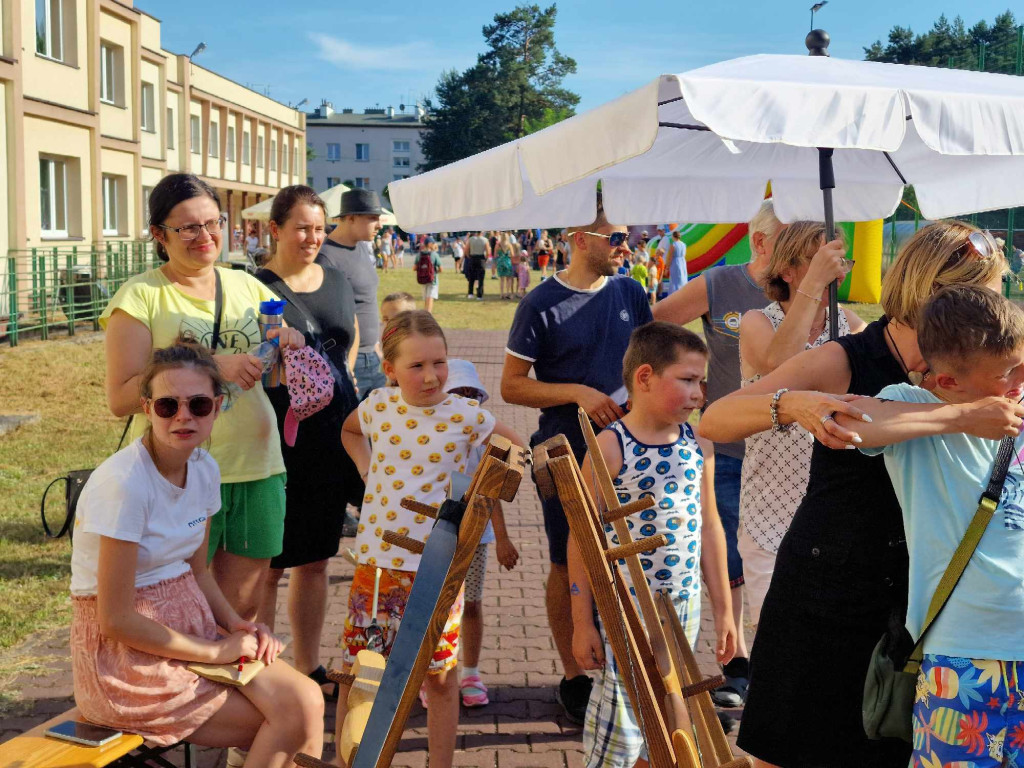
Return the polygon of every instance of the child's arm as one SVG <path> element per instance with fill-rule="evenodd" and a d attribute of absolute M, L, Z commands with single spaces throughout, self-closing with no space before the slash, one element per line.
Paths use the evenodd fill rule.
<path fill-rule="evenodd" d="M 600 669 L 605 663 L 603 643 L 593 619 L 593 599 L 590 585 L 575 538 L 570 535 L 567 550 L 568 573 L 570 588 L 571 616 L 573 629 L 572 638 L 572 650 L 575 661 L 584 670 Z"/>
<path fill-rule="evenodd" d="M 507 438 L 515 445 L 521 447 L 526 447 L 527 443 L 516 433 L 512 427 L 499 420 L 496 420 L 491 434 L 497 434 Z M 485 445 L 490 436 L 490 434 L 481 442 Z"/>
<path fill-rule="evenodd" d="M 341 435 L 341 439 L 343 446 L 355 464 L 361 477 L 365 481 L 369 470 L 370 462 L 370 450 L 369 441 L 366 436 L 362 433 L 359 422 L 359 410 L 357 409 L 350 413 L 343 424 Z"/>
<path fill-rule="evenodd" d="M 725 535 L 718 513 L 714 489 L 714 444 L 698 436 L 698 441 L 704 456 L 704 468 L 701 483 L 701 509 L 702 521 L 701 544 L 702 548 L 701 565 L 704 581 L 711 597 L 716 634 L 716 658 L 719 663 L 728 663 L 736 654 L 737 630 L 733 616 L 728 574 Z"/>
<path fill-rule="evenodd" d="M 509 538 L 503 513 L 501 501 L 494 501 L 491 517 L 491 521 L 495 537 L 495 548 L 499 563 L 507 569 L 512 570 L 517 563 L 519 556 L 517 549 Z"/>

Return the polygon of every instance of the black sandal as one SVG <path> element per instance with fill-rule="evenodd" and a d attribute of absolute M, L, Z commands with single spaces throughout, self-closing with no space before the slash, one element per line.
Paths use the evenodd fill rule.
<path fill-rule="evenodd" d="M 337 702 L 339 691 L 339 684 L 330 680 L 327 676 L 327 672 L 322 664 L 308 674 L 308 677 L 322 687 L 333 682 L 333 689 L 330 693 L 326 692 L 323 694 L 326 701 L 333 702 Z"/>

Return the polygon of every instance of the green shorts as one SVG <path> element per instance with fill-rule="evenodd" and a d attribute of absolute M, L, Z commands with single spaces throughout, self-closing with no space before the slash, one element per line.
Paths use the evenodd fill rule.
<path fill-rule="evenodd" d="M 258 559 L 272 558 L 282 553 L 286 504 L 285 488 L 286 474 L 281 473 L 264 479 L 246 482 L 222 484 L 220 490 L 222 503 L 220 511 L 211 517 L 208 554 L 208 560 L 212 560 L 215 553 L 219 548 L 236 555 Z"/>

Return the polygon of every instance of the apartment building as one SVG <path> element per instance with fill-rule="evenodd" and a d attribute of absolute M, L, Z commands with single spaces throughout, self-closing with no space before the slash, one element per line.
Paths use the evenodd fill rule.
<path fill-rule="evenodd" d="M 331 103 L 325 100 L 316 110 L 306 116 L 306 134 L 315 156 L 308 164 L 306 183 L 321 191 L 342 182 L 382 193 L 389 182 L 415 175 L 424 158 L 419 145 L 424 127 L 425 110 L 419 105 L 382 108 L 369 108 L 360 113 L 348 108 L 336 113 Z"/>
<path fill-rule="evenodd" d="M 241 210 L 276 193 L 277 189 L 306 179 L 305 115 L 202 67 L 187 56 L 169 52 L 161 46 L 161 21 L 132 6 L 132 0 L 2 0 L 2 49 L 0 53 L 0 175 L 7 182 L 0 185 L 0 251 L 140 239 L 146 236 L 147 195 L 166 173 L 180 171 L 197 173 L 217 189 L 232 226 L 241 224 Z"/>

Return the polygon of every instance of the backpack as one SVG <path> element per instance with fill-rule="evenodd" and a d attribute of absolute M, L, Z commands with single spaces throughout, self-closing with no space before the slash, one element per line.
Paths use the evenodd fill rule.
<path fill-rule="evenodd" d="M 433 283 L 435 278 L 435 268 L 431 253 L 421 253 L 416 264 L 416 275 L 417 283 L 423 285 L 428 285 Z"/>

